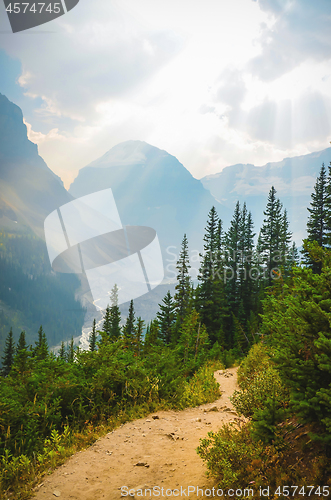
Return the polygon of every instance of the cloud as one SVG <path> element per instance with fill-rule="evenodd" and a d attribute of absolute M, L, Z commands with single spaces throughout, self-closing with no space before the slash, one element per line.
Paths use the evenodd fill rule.
<path fill-rule="evenodd" d="M 220 79 L 222 82 L 217 91 L 216 96 L 217 101 L 221 101 L 226 104 L 230 105 L 231 107 L 238 106 L 243 100 L 246 94 L 247 90 L 246 85 L 243 78 L 243 72 L 236 68 L 228 68 L 220 75 Z"/>
<path fill-rule="evenodd" d="M 273 21 L 270 25 L 265 24 L 257 41 L 261 48 L 261 54 L 252 59 L 249 64 L 249 70 L 263 81 L 271 81 L 288 72 L 305 61 L 311 59 L 319 61 L 329 60 L 331 56 L 331 39 L 330 35 L 331 5 L 330 0 L 320 0 L 316 1 L 306 0 L 257 0 L 261 9 L 272 16 Z"/>
<path fill-rule="evenodd" d="M 330 121 L 331 113 L 331 101 L 329 97 L 317 91 L 310 90 L 295 100 L 284 99 L 278 102 L 267 100 L 251 109 L 242 120 L 246 131 L 252 139 L 257 140 L 266 141 L 284 150 L 292 148 L 295 144 L 305 144 L 317 141 L 324 142 L 326 145 L 331 132 L 331 125 Z"/>
<path fill-rule="evenodd" d="M 52 22 L 53 33 L 42 33 L 42 29 L 25 35 L 2 37 L 2 44 L 10 57 L 19 57 L 23 67 L 23 73 L 19 82 L 31 96 L 41 96 L 44 102 L 42 110 L 45 115 L 61 115 L 68 116 L 75 120 L 90 120 L 96 117 L 95 109 L 98 103 L 126 95 L 153 75 L 177 54 L 182 46 L 182 40 L 171 32 L 163 31 L 154 31 L 150 27 L 139 24 L 122 8 L 113 2 L 105 2 L 101 0 L 93 0 L 93 2 L 81 2 L 71 13 Z"/>

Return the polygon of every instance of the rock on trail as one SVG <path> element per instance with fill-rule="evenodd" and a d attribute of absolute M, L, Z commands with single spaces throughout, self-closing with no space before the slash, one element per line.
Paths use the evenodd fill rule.
<path fill-rule="evenodd" d="M 37 500 L 51 500 L 58 496 L 63 500 L 117 500 L 123 498 L 121 487 L 125 486 L 137 492 L 135 496 L 125 495 L 129 498 L 157 498 L 157 496 L 141 495 L 136 490 L 155 487 L 164 488 L 164 496 L 160 495 L 162 499 L 174 498 L 173 494 L 165 495 L 166 490 L 173 490 L 181 487 L 198 486 L 203 489 L 215 486 L 213 480 L 206 477 L 206 467 L 196 452 L 200 438 L 206 437 L 210 430 L 216 431 L 225 423 L 239 420 L 229 399 L 236 388 L 236 367 L 215 372 L 215 378 L 220 383 L 221 398 L 211 403 L 179 411 L 160 411 L 147 417 L 124 424 L 100 439 L 89 448 L 76 454 L 49 476 L 44 476 L 42 485 L 37 490 L 34 497 Z M 196 494 L 191 493 L 189 498 L 197 498 Z"/>

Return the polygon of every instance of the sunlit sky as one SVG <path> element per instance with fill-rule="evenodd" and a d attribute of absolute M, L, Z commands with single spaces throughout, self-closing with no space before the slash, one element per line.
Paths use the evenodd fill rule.
<path fill-rule="evenodd" d="M 120 142 L 132 139 L 143 140 L 172 154 L 197 178 L 220 171 L 226 166 L 238 163 L 252 163 L 256 165 L 325 149 L 331 139 L 331 0 L 185 0 L 80 0 L 79 4 L 67 14 L 44 26 L 12 35 L 3 2 L 0 6 L 0 91 L 22 108 L 31 140 L 38 144 L 40 153 L 50 168 L 62 177 L 67 188 L 80 169 Z"/>

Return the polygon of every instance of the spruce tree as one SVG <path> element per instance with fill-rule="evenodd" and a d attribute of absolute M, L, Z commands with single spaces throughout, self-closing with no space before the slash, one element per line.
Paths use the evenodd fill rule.
<path fill-rule="evenodd" d="M 179 258 L 177 262 L 176 268 L 178 272 L 177 277 L 176 292 L 174 296 L 176 311 L 177 318 L 176 319 L 176 330 L 178 331 L 182 323 L 184 318 L 188 311 L 191 293 L 191 280 L 189 272 L 190 268 L 188 242 L 186 235 L 185 233 L 182 242 L 180 254 Z"/>
<path fill-rule="evenodd" d="M 89 343 L 89 347 L 91 352 L 97 351 L 96 350 L 97 333 L 96 330 L 96 319 L 94 319 L 93 322 L 91 335 Z"/>
<path fill-rule="evenodd" d="M 152 347 L 157 345 L 160 333 L 158 320 L 154 318 L 147 327 L 145 338 L 144 347 L 144 352 L 147 354 L 151 347 Z"/>
<path fill-rule="evenodd" d="M 243 256 L 240 272 L 240 296 L 243 306 L 245 321 L 247 322 L 250 316 L 252 310 L 255 306 L 256 298 L 255 300 L 256 286 L 254 277 L 252 272 L 254 264 L 254 239 L 255 235 L 254 230 L 254 226 L 251 212 L 246 213 L 246 204 L 244 204 L 242 215 L 242 243 L 240 249 Z"/>
<path fill-rule="evenodd" d="M 4 355 L 2 358 L 3 362 L 2 363 L 2 367 L 1 371 L 3 376 L 7 376 L 10 372 L 12 366 L 14 362 L 15 350 L 15 344 L 13 338 L 13 333 L 12 328 L 11 328 L 6 340 L 5 345 L 4 351 Z"/>
<path fill-rule="evenodd" d="M 142 342 L 143 334 L 145 326 L 145 322 L 141 317 L 137 317 L 137 322 L 135 328 L 134 345 L 134 349 L 137 355 L 140 356 L 142 349 Z"/>
<path fill-rule="evenodd" d="M 120 310 L 118 304 L 118 286 L 115 284 L 112 290 L 110 300 L 111 298 L 110 319 L 110 338 L 113 342 L 119 339 L 121 334 L 121 328 L 120 324 L 121 322 L 121 315 Z"/>
<path fill-rule="evenodd" d="M 265 218 L 259 234 L 257 249 L 259 254 L 260 261 L 263 265 L 263 278 L 266 285 L 271 285 L 274 279 L 279 279 L 279 271 L 284 265 L 287 256 L 282 253 L 288 247 L 291 234 L 288 229 L 287 215 L 282 212 L 282 205 L 280 201 L 276 196 L 276 189 L 272 186 L 268 196 L 266 209 L 264 212 Z"/>
<path fill-rule="evenodd" d="M 72 337 L 70 342 L 67 354 L 67 358 L 69 363 L 73 363 L 74 361 L 75 350 L 74 341 L 73 337 Z"/>
<path fill-rule="evenodd" d="M 226 312 L 222 264 L 220 260 L 220 256 L 222 252 L 221 244 L 222 240 L 221 235 L 221 225 L 215 207 L 213 206 L 208 215 L 207 225 L 205 230 L 204 243 L 204 253 L 200 254 L 201 260 L 201 264 L 198 277 L 199 283 L 196 292 L 196 306 L 202 322 L 206 327 L 212 343 L 219 341 L 223 342 L 224 338 L 223 322 Z"/>
<path fill-rule="evenodd" d="M 175 324 L 175 312 L 176 306 L 169 290 L 166 295 L 163 299 L 163 303 L 159 305 L 160 310 L 157 314 L 157 318 L 159 323 L 160 331 L 160 336 L 164 343 L 167 345 L 171 343 L 173 339 L 174 328 Z"/>
<path fill-rule="evenodd" d="M 325 248 L 329 243 L 329 238 L 330 226 L 329 222 L 331 210 L 330 209 L 330 181 L 328 181 L 324 163 L 323 163 L 314 187 L 314 191 L 311 196 L 310 208 L 308 208 L 309 215 L 307 225 L 307 237 L 306 242 L 311 242 L 316 241 L 320 247 Z M 321 274 L 321 262 L 315 262 L 308 251 L 306 249 L 302 250 L 304 263 L 316 273 Z"/>
<path fill-rule="evenodd" d="M 22 331 L 20 335 L 16 350 L 15 361 L 15 365 L 19 371 L 20 372 L 24 372 L 27 368 L 27 362 L 29 355 L 27 348 L 25 333 L 25 331 Z"/>
<path fill-rule="evenodd" d="M 45 332 L 44 333 L 43 329 L 41 325 L 38 331 L 38 341 L 35 343 L 36 345 L 34 352 L 35 357 L 39 360 L 43 360 L 47 358 L 49 353 L 48 352 L 48 344 Z"/>
<path fill-rule="evenodd" d="M 129 347 L 134 343 L 135 327 L 135 319 L 134 304 L 132 299 L 130 303 L 128 316 L 126 322 L 123 328 L 123 332 L 124 340 L 126 346 Z"/>
<path fill-rule="evenodd" d="M 240 299 L 238 273 L 240 265 L 242 265 L 243 251 L 243 236 L 244 222 L 242 218 L 239 201 L 236 204 L 232 220 L 231 220 L 229 229 L 225 236 L 225 242 L 227 254 L 227 258 L 226 262 L 227 268 L 227 275 L 229 278 L 226 282 L 226 293 L 228 298 L 228 302 L 232 311 L 237 312 Z M 245 216 L 246 218 L 246 211 Z"/>
<path fill-rule="evenodd" d="M 108 305 L 107 305 L 104 317 L 103 318 L 103 324 L 102 331 L 103 331 L 105 335 L 103 336 L 107 339 L 111 338 L 110 337 L 111 331 L 111 307 Z"/>
<path fill-rule="evenodd" d="M 66 350 L 64 342 L 62 340 L 61 344 L 60 349 L 58 353 L 59 357 L 59 359 L 64 360 L 66 360 Z"/>

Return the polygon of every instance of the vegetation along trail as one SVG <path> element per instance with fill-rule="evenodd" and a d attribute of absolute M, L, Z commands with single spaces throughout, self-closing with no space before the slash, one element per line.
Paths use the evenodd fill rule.
<path fill-rule="evenodd" d="M 145 418 L 127 423 L 100 439 L 91 447 L 74 455 L 50 476 L 44 476 L 42 483 L 36 488 L 36 500 L 50 500 L 56 496 L 64 500 L 74 499 L 81 500 L 113 500 L 124 498 L 120 487 L 126 486 L 131 489 L 136 489 L 158 486 L 161 488 L 173 490 L 181 487 L 196 486 L 203 488 L 213 487 L 213 480 L 206 477 L 204 464 L 195 451 L 199 444 L 199 439 L 205 437 L 210 430 L 216 431 L 225 423 L 239 420 L 233 408 L 229 398 L 237 387 L 236 380 L 236 368 L 215 371 L 222 395 L 217 401 L 194 408 L 189 408 L 182 411 L 160 411 Z M 175 498 L 164 494 L 161 498 Z M 196 498 L 196 494 L 190 494 L 190 498 Z M 138 492 L 134 498 L 139 498 Z"/>

